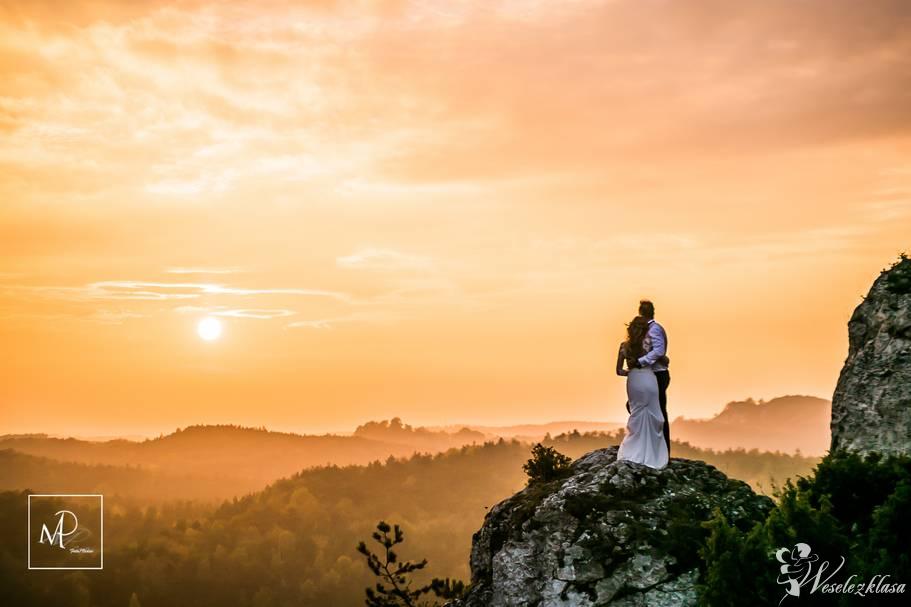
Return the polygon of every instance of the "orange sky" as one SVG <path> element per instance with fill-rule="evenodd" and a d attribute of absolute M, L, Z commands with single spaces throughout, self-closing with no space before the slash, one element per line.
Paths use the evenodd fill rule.
<path fill-rule="evenodd" d="M 708 416 L 729 400 L 799 393 L 830 397 L 847 348 L 846 321 L 878 272 L 907 247 L 911 220 L 911 7 L 903 1 L 708 1 L 254 2 L 42 1 L 0 2 L 0 150 L 0 432 L 154 433 L 193 423 L 236 423 L 302 431 L 348 429 L 365 420 L 398 416 L 417 424 L 623 418 L 623 383 L 612 371 L 616 345 L 641 296 L 651 297 L 671 337 L 671 415 Z M 194 325 L 208 314 L 225 323 L 221 340 L 201 342 Z"/>

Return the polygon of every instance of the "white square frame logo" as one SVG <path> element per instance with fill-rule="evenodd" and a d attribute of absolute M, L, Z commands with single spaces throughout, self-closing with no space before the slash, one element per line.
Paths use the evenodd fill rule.
<path fill-rule="evenodd" d="M 27 511 L 28 525 L 28 570 L 103 570 L 104 560 L 104 499 L 103 494 L 29 494 Z M 97 567 L 33 567 L 31 563 L 31 550 L 32 538 L 31 515 L 31 505 L 33 497 L 65 498 L 70 497 L 95 497 L 99 498 L 100 531 L 100 565 Z"/>

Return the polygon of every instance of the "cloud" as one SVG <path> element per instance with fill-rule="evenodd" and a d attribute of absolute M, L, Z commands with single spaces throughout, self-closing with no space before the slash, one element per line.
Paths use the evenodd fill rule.
<path fill-rule="evenodd" d="M 316 297 L 323 297 L 348 302 L 353 301 L 346 293 L 319 289 L 289 288 L 242 288 L 210 283 L 180 283 L 129 281 L 104 281 L 88 284 L 87 291 L 93 298 L 160 299 L 179 299 L 196 298 L 202 295 L 236 295 L 243 296 L 266 295 L 282 295 Z"/>
<path fill-rule="evenodd" d="M 405 254 L 394 250 L 366 247 L 346 256 L 336 257 L 336 264 L 340 267 L 350 269 L 391 270 L 408 270 L 429 269 L 433 267 L 433 260 L 428 257 Z"/>
<path fill-rule="evenodd" d="M 911 39 L 906 34 L 911 21 L 911 4 L 889 0 L 859 3 L 818 0 L 797 3 L 786 0 L 727 3 L 705 0 L 690 2 L 619 1 L 587 5 L 528 21 L 478 15 L 459 28 L 383 28 L 363 56 L 381 88 L 397 86 L 399 96 L 423 100 L 411 118 L 411 135 L 382 161 L 388 176 L 414 180 L 491 179 L 537 172 L 603 171 L 606 165 L 634 160 L 755 152 L 909 134 L 911 115 L 905 109 L 911 82 Z"/>
<path fill-rule="evenodd" d="M 147 300 L 154 301 L 190 299 L 197 299 L 204 295 L 223 295 L 246 296 L 276 295 L 325 298 L 346 303 L 356 303 L 348 294 L 331 290 L 296 288 L 243 288 L 211 283 L 189 283 L 142 281 L 98 281 L 82 286 L 8 285 L 0 285 L 0 290 L 10 293 L 32 293 L 47 297 L 71 300 Z"/>
<path fill-rule="evenodd" d="M 166 273 L 177 274 L 230 274 L 244 271 L 240 269 L 232 267 L 230 268 L 223 268 L 213 267 L 209 268 L 203 267 L 170 267 L 166 269 Z"/>
<path fill-rule="evenodd" d="M 130 281 L 104 281 L 89 284 L 85 288 L 76 291 L 78 296 L 90 299 L 121 300 L 156 300 L 183 299 L 195 299 L 208 288 L 216 285 L 203 285 Z"/>
<path fill-rule="evenodd" d="M 334 328 L 339 325 L 355 323 L 386 324 L 401 320 L 402 316 L 390 310 L 376 308 L 378 309 L 366 309 L 342 315 L 319 318 L 298 320 L 289 323 L 284 326 L 287 328 L 299 328 L 325 330 Z"/>
<path fill-rule="evenodd" d="M 124 320 L 142 318 L 146 317 L 147 315 L 135 312 L 122 310 L 115 311 L 107 310 L 98 310 L 84 319 L 102 324 L 109 324 L 113 325 L 122 324 Z"/>
<path fill-rule="evenodd" d="M 216 312 L 213 315 L 240 318 L 265 319 L 271 319 L 285 317 L 295 315 L 294 311 L 286 309 L 233 309 Z"/>
<path fill-rule="evenodd" d="M 318 320 L 296 321 L 285 325 L 290 328 L 306 328 L 324 330 L 331 329 L 338 320 L 336 319 L 316 319 Z"/>
<path fill-rule="evenodd" d="M 911 131 L 907 100 L 911 84 L 911 5 L 900 0 L 771 0 L 662 2 L 637 0 L 559 2 L 481 0 L 473 2 L 318 2 L 314 3 L 112 2 L 24 3 L 0 16 L 0 66 L 8 77 L 0 85 L 0 127 L 9 133 L 0 149 L 8 176 L 24 183 L 42 182 L 44 196 L 60 182 L 62 197 L 123 188 L 124 194 L 176 203 L 186 200 L 216 201 L 243 191 L 296 198 L 288 189 L 324 188 L 344 197 L 435 197 L 478 181 L 604 173 L 606 165 L 741 153 L 908 135 Z"/>
<path fill-rule="evenodd" d="M 203 306 L 182 306 L 175 308 L 175 312 L 187 314 L 203 314 L 226 317 L 256 319 L 261 319 L 263 320 L 286 317 L 296 314 L 295 311 L 288 309 L 231 309 L 224 306 L 205 307 Z"/>

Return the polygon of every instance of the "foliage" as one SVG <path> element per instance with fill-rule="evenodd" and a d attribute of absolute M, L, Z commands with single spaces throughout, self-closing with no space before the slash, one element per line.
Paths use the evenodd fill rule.
<path fill-rule="evenodd" d="M 523 469 L 527 475 L 529 484 L 544 483 L 569 476 L 572 461 L 571 458 L 559 452 L 553 447 L 546 447 L 539 442 L 532 447 L 532 457 L 523 465 Z"/>
<path fill-rule="evenodd" d="M 469 587 L 460 580 L 448 578 L 434 578 L 431 583 L 432 589 L 435 595 L 440 598 L 448 600 L 463 598 L 467 594 Z"/>
<path fill-rule="evenodd" d="M 733 528 L 718 511 L 707 524 L 710 534 L 701 552 L 704 562 L 703 582 L 700 591 L 702 604 L 710 606 L 778 604 L 784 594 L 784 587 L 776 581 L 780 563 L 773 556 L 777 548 L 790 548 L 801 542 L 809 545 L 821 561 L 830 561 L 830 573 L 845 558 L 841 573 L 831 581 L 844 581 L 852 574 L 856 575 L 854 582 L 869 581 L 877 575 L 889 575 L 891 583 L 911 582 L 911 566 L 908 549 L 911 533 L 907 513 L 911 508 L 911 458 L 904 456 L 859 455 L 852 453 L 837 452 L 826 456 L 810 476 L 787 482 L 778 495 L 777 505 L 763 522 L 748 530 Z M 855 597 L 849 594 L 809 593 L 809 584 L 800 597 L 800 605 L 854 604 Z M 879 605 L 891 599 L 891 595 L 876 595 L 873 599 Z"/>
<path fill-rule="evenodd" d="M 889 273 L 886 279 L 886 286 L 889 291 L 896 294 L 907 294 L 911 293 L 911 259 L 906 253 L 902 253 L 899 258 L 889 270 Z"/>
<path fill-rule="evenodd" d="M 404 534 L 398 523 L 391 527 L 385 521 L 380 521 L 371 537 L 382 547 L 382 557 L 371 551 L 362 540 L 357 546 L 357 550 L 365 556 L 367 566 L 379 579 L 373 588 L 368 587 L 365 591 L 367 596 L 365 603 L 368 607 L 415 607 L 423 596 L 431 592 L 433 588 L 432 584 L 427 584 L 413 588 L 413 580 L 409 578 L 414 572 L 424 569 L 428 562 L 426 558 L 419 562 L 400 561 L 393 547 L 404 541 Z"/>

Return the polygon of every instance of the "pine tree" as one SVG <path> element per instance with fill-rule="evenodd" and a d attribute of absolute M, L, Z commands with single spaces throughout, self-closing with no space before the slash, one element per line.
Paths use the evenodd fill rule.
<path fill-rule="evenodd" d="M 549 481 L 568 476 L 572 461 L 569 457 L 559 452 L 552 447 L 546 447 L 538 442 L 532 449 L 532 457 L 522 466 L 529 478 L 529 484 Z"/>
<path fill-rule="evenodd" d="M 466 589 L 464 583 L 458 580 L 442 579 L 435 579 L 429 584 L 413 588 L 413 580 L 409 578 L 414 572 L 424 569 L 428 562 L 425 558 L 418 562 L 400 561 L 393 547 L 404 542 L 404 534 L 399 525 L 391 526 L 384 521 L 380 521 L 371 537 L 383 547 L 379 555 L 371 551 L 363 541 L 358 543 L 357 550 L 366 557 L 367 566 L 379 579 L 373 588 L 365 588 L 367 607 L 420 607 L 437 604 L 420 600 L 431 593 L 438 597 L 448 599 L 461 597 Z"/>

